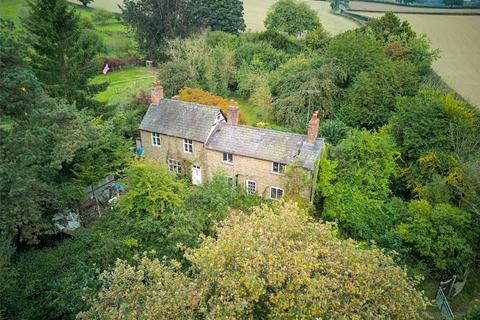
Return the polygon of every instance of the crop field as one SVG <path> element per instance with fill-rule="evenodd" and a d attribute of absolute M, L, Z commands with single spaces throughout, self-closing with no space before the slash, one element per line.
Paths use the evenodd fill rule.
<path fill-rule="evenodd" d="M 358 27 L 356 23 L 348 19 L 331 13 L 330 10 L 330 3 L 327 1 L 306 1 L 318 14 L 322 23 L 326 30 L 333 34 L 337 34 L 345 31 L 351 29 Z M 264 29 L 263 23 L 269 7 L 275 3 L 275 0 L 244 0 L 245 20 L 248 28 L 254 31 L 256 31 Z"/>
<path fill-rule="evenodd" d="M 433 48 L 439 48 L 441 57 L 434 64 L 434 69 L 443 79 L 448 85 L 473 104 L 480 107 L 480 16 L 427 15 L 403 14 L 397 14 L 401 19 L 409 21 L 417 33 L 422 34 L 426 34 L 431 41 Z M 361 14 L 377 17 L 383 15 L 379 13 L 368 13 L 362 12 Z"/>
<path fill-rule="evenodd" d="M 391 11 L 397 13 L 422 13 L 420 14 L 429 13 L 456 14 L 475 13 L 480 14 L 480 9 L 466 8 L 425 8 L 405 6 L 401 6 L 393 4 L 379 3 L 366 2 L 360 1 L 351 1 L 349 4 L 349 10 L 354 11 L 359 11 L 382 12 Z"/>
<path fill-rule="evenodd" d="M 357 27 L 358 25 L 354 22 L 348 19 L 330 13 L 330 3 L 326 1 L 306 1 L 311 7 L 317 11 L 324 27 L 332 34 L 337 34 Z M 264 28 L 263 23 L 269 7 L 277 1 L 275 0 L 244 0 L 245 18 L 247 28 L 256 31 L 263 30 Z M 92 5 L 93 7 L 118 12 L 121 10 L 117 6 L 124 2 L 121 0 L 95 0 Z M 70 1 L 75 3 L 79 3 L 79 1 Z"/>

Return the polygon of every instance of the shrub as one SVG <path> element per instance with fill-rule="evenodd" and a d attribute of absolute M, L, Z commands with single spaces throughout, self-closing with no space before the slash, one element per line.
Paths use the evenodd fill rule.
<path fill-rule="evenodd" d="M 108 57 L 104 59 L 104 63 L 109 65 L 109 66 L 114 72 L 116 68 L 120 69 L 126 66 L 132 66 L 137 64 L 140 62 L 140 58 L 135 56 L 130 56 L 126 57 Z"/>
<path fill-rule="evenodd" d="M 195 79 L 195 75 L 188 62 L 179 60 L 177 61 L 170 61 L 160 65 L 160 69 L 158 77 L 162 84 L 163 85 L 166 97 L 171 97 L 177 95 L 182 88 L 187 87 L 193 87 L 197 84 Z"/>
<path fill-rule="evenodd" d="M 336 145 L 347 136 L 348 127 L 341 121 L 333 119 L 329 119 L 324 121 L 320 124 L 319 133 L 320 137 L 325 138 L 327 142 L 333 145 Z"/>
<path fill-rule="evenodd" d="M 207 91 L 201 89 L 195 88 L 190 88 L 186 87 L 179 91 L 179 100 L 188 102 L 192 102 L 201 104 L 209 106 L 214 106 L 219 107 L 224 114 L 228 116 L 230 100 L 213 94 Z M 240 111 L 239 123 L 243 124 L 246 123 L 244 117 Z"/>

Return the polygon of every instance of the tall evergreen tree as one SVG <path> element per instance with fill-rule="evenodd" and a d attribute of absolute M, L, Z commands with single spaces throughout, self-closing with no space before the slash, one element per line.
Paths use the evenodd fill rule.
<path fill-rule="evenodd" d="M 34 0 L 29 3 L 29 12 L 24 21 L 24 26 L 32 34 L 32 67 L 39 80 L 45 84 L 48 92 L 52 97 L 64 99 L 69 103 L 76 103 L 79 108 L 92 107 L 97 104 L 89 98 L 104 88 L 100 85 L 89 85 L 89 80 L 97 73 L 100 66 L 92 63 L 93 59 L 102 47 L 100 39 L 92 31 L 83 29 L 80 22 L 80 18 L 75 9 L 70 7 L 65 0 Z"/>
<path fill-rule="evenodd" d="M 205 24 L 213 30 L 227 32 L 236 34 L 240 31 L 244 31 L 246 27 L 243 16 L 243 1 L 239 0 L 200 0 L 198 4 L 199 10 L 199 14 L 203 19 Z"/>

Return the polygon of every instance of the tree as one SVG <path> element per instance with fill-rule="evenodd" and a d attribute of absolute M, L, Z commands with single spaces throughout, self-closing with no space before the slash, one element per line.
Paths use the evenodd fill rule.
<path fill-rule="evenodd" d="M 372 34 L 353 30 L 339 34 L 331 39 L 325 50 L 325 56 L 333 61 L 341 67 L 348 74 L 348 78 L 351 82 L 359 72 L 369 70 L 375 66 L 384 59 L 380 44 Z"/>
<path fill-rule="evenodd" d="M 42 96 L 43 92 L 41 85 L 28 65 L 28 48 L 27 39 L 24 34 L 18 33 L 13 23 L 0 19 L 0 111 L 0 118 L 15 121 L 19 121 L 27 116 L 34 107 L 32 102 L 36 101 Z"/>
<path fill-rule="evenodd" d="M 243 1 L 239 0 L 201 0 L 194 4 L 198 7 L 198 13 L 204 20 L 205 24 L 215 31 L 222 31 L 230 33 L 237 34 L 241 31 L 244 31 L 246 27 L 243 16 Z"/>
<path fill-rule="evenodd" d="M 348 127 L 341 121 L 333 119 L 327 119 L 329 120 L 322 121 L 319 128 L 319 136 L 324 137 L 328 143 L 333 145 L 337 145 L 340 141 L 347 137 Z"/>
<path fill-rule="evenodd" d="M 320 168 L 319 192 L 323 202 L 323 217 L 338 222 L 340 228 L 346 235 L 356 239 L 369 240 L 379 240 L 393 226 L 395 222 L 386 209 L 391 193 L 390 186 L 390 180 L 394 175 L 396 164 L 395 162 L 399 155 L 392 140 L 386 132 L 372 133 L 365 131 L 352 130 L 349 136 L 338 144 L 335 148 L 331 149 L 331 160 L 323 159 Z"/>
<path fill-rule="evenodd" d="M 443 0 L 443 3 L 444 5 L 449 7 L 462 6 L 464 5 L 464 0 Z"/>
<path fill-rule="evenodd" d="M 203 318 L 213 319 L 220 318 L 244 319 L 259 318 L 294 318 L 298 319 L 358 317 L 364 319 L 392 318 L 399 319 L 422 319 L 427 302 L 408 279 L 405 271 L 398 267 L 378 249 L 364 250 L 352 240 L 338 240 L 333 226 L 311 221 L 305 212 L 292 203 L 271 207 L 259 207 L 250 215 L 234 211 L 218 230 L 216 238 L 205 238 L 199 249 L 190 250 L 187 255 L 192 264 L 192 278 L 188 277 L 156 260 L 143 258 L 136 267 L 119 261 L 113 271 L 104 273 L 102 277 L 105 284 L 97 297 L 90 301 L 90 309 L 80 314 L 79 319 L 101 318 L 106 319 L 131 318 L 161 318 L 177 315 L 186 319 Z"/>
<path fill-rule="evenodd" d="M 94 0 L 78 0 L 84 5 L 82 6 L 88 7 L 88 4 L 92 3 Z"/>
<path fill-rule="evenodd" d="M 83 29 L 79 17 L 74 8 L 70 8 L 65 0 L 37 0 L 29 3 L 29 14 L 24 20 L 24 26 L 32 36 L 32 67 L 39 80 L 46 85 L 48 93 L 55 98 L 65 99 L 69 103 L 76 103 L 79 108 L 99 106 L 90 98 L 103 89 L 105 85 L 89 85 L 89 80 L 99 72 L 100 65 L 93 63 L 93 59 L 102 48 L 102 43 L 93 30 Z"/>
<path fill-rule="evenodd" d="M 473 232 L 471 222 L 471 215 L 467 212 L 447 204 L 439 204 L 432 207 L 426 200 L 414 200 L 409 203 L 407 221 L 397 226 L 397 231 L 401 236 L 403 240 L 414 248 L 415 253 L 420 260 L 424 260 L 432 269 L 442 272 L 462 273 L 470 261 L 473 253 L 471 245 Z"/>
<path fill-rule="evenodd" d="M 476 141 L 478 141 L 478 129 L 480 125 L 480 113 L 474 108 L 455 99 L 452 95 L 425 89 L 415 96 L 402 98 L 397 101 L 397 111 L 392 117 L 390 121 L 392 125 L 392 134 L 402 153 L 402 157 L 406 163 L 410 164 L 418 160 L 420 156 L 425 154 L 432 150 L 436 150 L 450 153 L 455 151 L 461 158 L 467 159 L 469 155 L 476 154 Z"/>
<path fill-rule="evenodd" d="M 222 112 L 227 116 L 229 111 L 229 106 L 231 103 L 231 101 L 225 98 L 218 96 L 214 95 L 207 91 L 201 89 L 185 87 L 179 91 L 179 100 L 188 102 L 192 102 L 210 106 L 214 106 L 220 108 Z M 246 124 L 245 119 L 243 113 L 240 112 L 239 121 L 240 124 Z"/>
<path fill-rule="evenodd" d="M 166 81 L 170 81 L 169 76 L 174 80 L 178 79 L 177 91 L 173 95 L 177 94 L 179 89 L 185 86 L 192 87 L 198 86 L 215 94 L 220 95 L 227 95 L 229 92 L 228 88 L 233 82 L 235 70 L 234 63 L 233 50 L 227 45 L 217 45 L 213 47 L 208 42 L 208 36 L 211 32 L 183 39 L 175 39 L 168 42 L 166 53 L 171 60 L 164 65 L 174 69 L 176 65 L 180 70 L 177 72 L 166 72 L 160 79 Z M 218 36 L 220 32 L 213 32 Z"/>
<path fill-rule="evenodd" d="M 271 77 L 271 90 L 274 98 L 273 105 L 273 116 L 278 123 L 304 131 L 313 111 L 319 111 L 320 118 L 324 119 L 332 117 L 338 109 L 339 103 L 342 99 L 342 92 L 341 87 L 346 79 L 346 73 L 333 63 L 330 63 L 321 57 L 315 56 L 307 58 L 301 55 L 294 58 L 276 70 Z"/>
<path fill-rule="evenodd" d="M 126 188 L 129 192 L 122 196 L 119 202 L 119 206 L 122 213 L 139 217 L 146 216 L 156 217 L 167 211 L 172 210 L 180 206 L 183 201 L 184 184 L 177 180 L 173 173 L 168 172 L 165 165 L 161 165 L 150 160 L 143 160 L 132 163 L 128 168 L 125 173 L 127 177 L 124 182 Z"/>
<path fill-rule="evenodd" d="M 360 128 L 375 129 L 387 123 L 396 106 L 396 97 L 401 96 L 412 96 L 416 94 L 420 82 L 420 78 L 416 73 L 415 67 L 410 62 L 393 62 L 385 59 L 384 63 L 380 62 L 370 70 L 366 71 L 362 71 L 357 75 L 350 88 L 348 88 L 346 101 L 341 107 L 339 111 L 338 117 L 349 126 Z"/>
<path fill-rule="evenodd" d="M 385 43 L 392 41 L 398 40 L 402 40 L 407 41 L 412 38 L 416 38 L 416 33 L 412 29 L 410 23 L 407 21 L 402 21 L 392 12 L 386 12 L 384 16 L 377 18 L 370 19 L 367 25 L 367 28 L 370 28 L 375 34 L 379 40 Z"/>
<path fill-rule="evenodd" d="M 298 35 L 315 29 L 321 26 L 319 18 L 316 12 L 305 2 L 298 2 L 294 0 L 280 0 L 269 8 L 264 24 L 267 30 L 275 30 L 283 32 L 293 35 Z"/>
<path fill-rule="evenodd" d="M 317 50 L 322 51 L 327 45 L 330 40 L 331 36 L 330 35 L 322 26 L 318 26 L 317 28 L 308 32 L 305 38 L 306 43 L 307 47 L 313 50 Z"/>
<path fill-rule="evenodd" d="M 193 74 L 189 64 L 187 61 L 169 61 L 160 65 L 159 71 L 158 78 L 161 82 L 164 88 L 166 97 L 172 97 L 178 94 L 181 89 L 187 87 L 195 87 L 196 85 L 195 75 Z"/>
<path fill-rule="evenodd" d="M 158 60 L 163 61 L 166 57 L 164 52 L 166 40 L 186 37 L 197 31 L 202 24 L 200 18 L 195 12 L 196 2 L 189 0 L 124 0 L 123 5 L 121 8 L 125 23 L 133 29 L 140 48 L 148 59 Z"/>

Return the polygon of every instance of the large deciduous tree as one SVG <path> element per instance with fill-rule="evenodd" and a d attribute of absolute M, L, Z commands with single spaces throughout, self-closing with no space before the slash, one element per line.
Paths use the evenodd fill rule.
<path fill-rule="evenodd" d="M 125 0 L 121 8 L 125 23 L 133 29 L 141 51 L 145 54 L 148 59 L 160 60 L 164 60 L 166 57 L 163 51 L 166 45 L 166 40 L 170 39 L 186 37 L 197 31 L 202 24 L 202 20 L 195 9 L 197 5 L 195 1 L 189 0 Z"/>
<path fill-rule="evenodd" d="M 370 70 L 360 72 L 356 77 L 352 85 L 347 91 L 347 99 L 340 109 L 339 116 L 342 121 L 351 126 L 360 128 L 375 129 L 387 123 L 391 115 L 395 111 L 396 105 L 396 97 L 401 96 L 411 96 L 415 95 L 418 89 L 420 78 L 416 73 L 414 65 L 408 62 L 393 62 L 386 59 L 382 61 L 378 61 L 378 64 Z"/>
<path fill-rule="evenodd" d="M 264 23 L 267 30 L 275 30 L 287 33 L 293 35 L 299 35 L 304 32 L 308 32 L 317 28 L 321 25 L 317 14 L 306 2 L 298 2 L 294 0 L 279 0 L 270 8 Z"/>
<path fill-rule="evenodd" d="M 75 103 L 80 108 L 97 106 L 99 104 L 90 98 L 105 86 L 89 84 L 89 80 L 98 73 L 101 66 L 94 63 L 93 59 L 102 48 L 102 43 L 96 34 L 91 30 L 83 29 L 80 19 L 74 8 L 69 7 L 66 0 L 36 0 L 29 3 L 29 11 L 27 16 L 24 20 L 24 26 L 30 32 L 32 49 L 31 61 L 33 69 L 39 80 L 44 83 L 49 94 L 53 97 L 63 99 L 69 103 Z"/>
<path fill-rule="evenodd" d="M 353 240 L 338 240 L 333 226 L 311 221 L 305 211 L 288 202 L 279 206 L 258 208 L 250 215 L 235 211 L 218 230 L 217 238 L 206 238 L 199 249 L 190 251 L 187 255 L 192 264 L 192 277 L 188 277 L 156 260 L 145 257 L 135 267 L 119 261 L 113 270 L 103 274 L 104 286 L 96 299 L 90 301 L 91 305 L 89 310 L 80 314 L 78 319 L 161 318 L 179 317 L 185 319 L 207 318 L 252 319 L 294 318 L 299 319 L 323 318 L 400 319 L 423 319 L 426 301 L 408 279 L 405 271 L 397 266 L 378 249 L 366 250 L 360 248 Z"/>
<path fill-rule="evenodd" d="M 204 20 L 205 24 L 215 31 L 222 31 L 236 34 L 241 31 L 244 31 L 246 27 L 243 16 L 243 1 L 239 0 L 201 0 L 194 3 L 198 8 L 198 13 Z"/>

